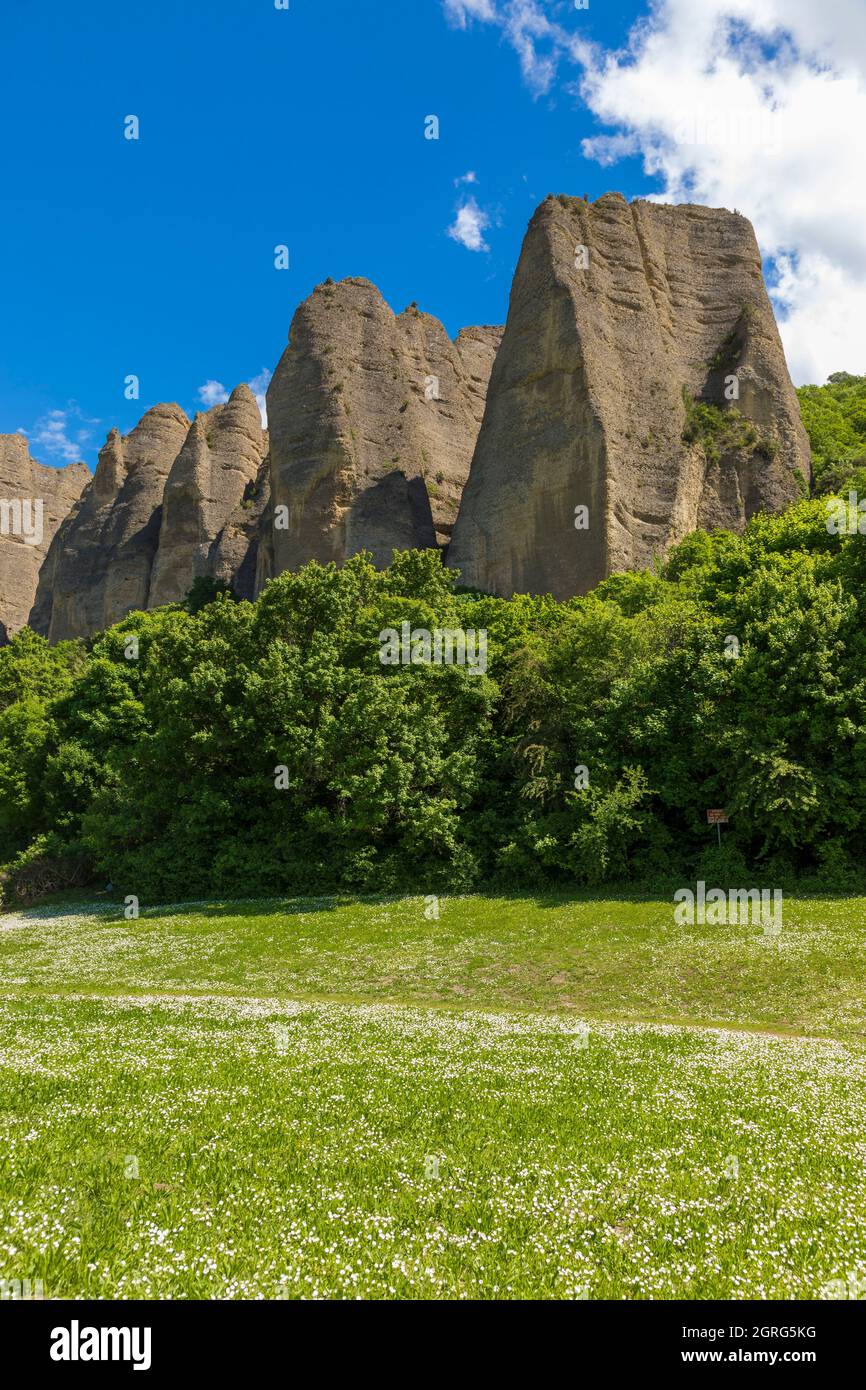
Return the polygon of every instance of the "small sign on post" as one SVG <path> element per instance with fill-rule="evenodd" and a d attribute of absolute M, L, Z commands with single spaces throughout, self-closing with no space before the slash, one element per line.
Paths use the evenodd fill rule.
<path fill-rule="evenodd" d="M 706 814 L 708 823 L 716 826 L 719 846 L 721 846 L 721 824 L 728 823 L 729 819 L 724 809 L 708 809 Z"/>

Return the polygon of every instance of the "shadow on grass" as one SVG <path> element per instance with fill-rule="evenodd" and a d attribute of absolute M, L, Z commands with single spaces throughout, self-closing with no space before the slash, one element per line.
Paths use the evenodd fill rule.
<path fill-rule="evenodd" d="M 325 913 L 356 907 L 390 907 L 425 902 L 424 891 L 416 893 L 369 894 L 345 892 L 305 896 L 299 894 L 209 898 L 140 905 L 140 917 L 129 922 L 176 918 L 191 915 L 211 921 L 223 918 L 254 918 L 276 911 L 286 916 Z M 667 885 L 638 886 L 634 884 L 565 887 L 554 889 L 510 889 L 492 884 L 464 894 L 437 894 L 443 900 L 455 905 L 461 901 L 527 905 L 543 911 L 584 904 L 652 904 L 669 908 L 676 890 L 689 884 L 673 880 Z M 7 914 L 37 922 L 92 915 L 96 920 L 124 922 L 124 898 L 77 890 L 57 894 L 32 907 L 4 907 L 0 920 Z M 862 891 L 833 892 L 825 889 L 811 889 L 805 884 L 782 889 L 801 904 L 853 900 L 865 896 Z"/>

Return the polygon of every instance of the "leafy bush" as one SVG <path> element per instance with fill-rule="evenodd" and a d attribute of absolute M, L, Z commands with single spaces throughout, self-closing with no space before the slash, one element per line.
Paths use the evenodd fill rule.
<path fill-rule="evenodd" d="M 65 844 L 58 836 L 40 836 L 0 872 L 0 898 L 3 902 L 28 906 L 56 892 L 84 886 L 90 880 L 93 870 L 92 860 L 86 846 Z"/>

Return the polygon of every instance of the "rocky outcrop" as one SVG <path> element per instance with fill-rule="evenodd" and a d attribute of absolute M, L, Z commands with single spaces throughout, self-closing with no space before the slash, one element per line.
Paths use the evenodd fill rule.
<path fill-rule="evenodd" d="M 369 280 L 322 283 L 295 313 L 287 346 L 268 389 L 269 440 L 248 387 L 190 422 L 178 405 L 156 405 L 125 438 L 112 430 L 90 484 L 83 469 L 41 471 L 58 492 L 46 511 L 45 544 L 72 501 L 43 562 L 30 623 L 53 640 L 94 634 L 131 610 L 181 601 L 197 576 L 212 576 L 252 599 L 269 578 L 313 560 L 338 563 L 364 549 L 384 568 L 394 549 L 439 548 L 467 585 L 504 595 L 524 591 L 566 597 L 586 591 L 612 572 L 645 567 L 696 526 L 740 530 L 757 510 L 779 511 L 799 496 L 810 476 L 809 449 L 763 279 L 758 248 L 749 222 L 737 213 L 686 205 L 666 206 L 607 194 L 593 204 L 562 196 L 545 200 L 531 221 L 513 284 L 506 328 L 467 327 L 452 341 L 438 320 L 412 306 L 396 316 Z M 42 548 L 26 552 L 19 538 L 0 536 L 0 619 L 13 629 L 24 621 Z M 13 435 L 3 455 L 8 497 L 50 487 L 34 480 L 25 441 Z"/>
<path fill-rule="evenodd" d="M 135 609 L 146 609 L 182 601 L 198 576 L 210 576 L 231 585 L 241 597 L 253 598 L 262 514 L 268 502 L 267 438 L 255 398 L 246 385 L 238 386 L 227 402 L 197 415 L 192 423 L 177 404 L 153 406 L 127 437 L 112 431 L 99 457 L 96 474 L 56 536 L 44 563 L 29 623 L 52 641 L 93 635 Z"/>
<path fill-rule="evenodd" d="M 40 570 L 56 531 L 90 480 L 90 473 L 84 463 L 74 463 L 61 468 L 47 467 L 31 458 L 26 438 L 22 434 L 0 435 L 0 643 L 27 624 L 36 593 Z"/>
<path fill-rule="evenodd" d="M 248 386 L 239 384 L 227 402 L 197 415 L 168 475 L 162 499 L 161 525 L 148 596 L 149 608 L 182 600 L 197 577 L 210 575 L 231 583 L 247 561 L 248 544 L 235 547 L 235 539 L 244 535 L 244 527 L 236 519 L 236 513 L 252 509 L 244 506 L 251 501 L 266 449 L 259 408 Z M 233 519 L 229 535 L 224 534 L 229 519 Z"/>
<path fill-rule="evenodd" d="M 262 555 L 264 537 L 271 535 L 271 526 L 265 520 L 270 500 L 270 460 L 267 451 L 267 432 L 263 432 L 262 446 L 264 454 L 254 479 L 246 485 L 243 496 L 232 512 L 211 548 L 207 571 L 214 579 L 231 586 L 239 598 L 251 601 L 258 593 L 264 582 L 273 575 Z"/>
<path fill-rule="evenodd" d="M 53 641 L 90 635 L 113 624 L 131 610 L 148 607 L 152 570 L 159 542 L 162 499 L 166 481 L 190 429 L 188 417 L 177 404 L 162 404 L 149 409 L 135 428 L 125 437 L 113 429 L 100 453 L 95 475 L 52 543 L 41 574 L 30 625 Z"/>
<path fill-rule="evenodd" d="M 273 534 L 266 542 L 272 552 L 259 572 L 293 570 L 310 560 L 341 562 L 361 550 L 369 550 L 377 567 L 387 565 L 393 549 L 433 548 L 449 539 L 480 423 L 488 376 L 501 330 L 493 328 L 468 329 L 453 343 L 438 320 L 412 306 L 397 317 L 367 279 L 351 279 L 320 285 L 295 313 L 287 346 L 268 389 Z"/>
<path fill-rule="evenodd" d="M 566 197 L 545 199 L 530 223 L 513 285 L 507 324 L 490 380 L 485 414 L 448 557 L 466 584 L 500 594 L 550 592 L 561 599 L 587 590 L 611 572 L 647 566 L 687 532 L 702 525 L 739 529 L 759 509 L 779 510 L 797 498 L 810 475 L 809 449 L 763 279 L 760 255 L 751 224 L 737 213 L 689 205 L 665 206 L 608 194 L 592 204 Z"/>

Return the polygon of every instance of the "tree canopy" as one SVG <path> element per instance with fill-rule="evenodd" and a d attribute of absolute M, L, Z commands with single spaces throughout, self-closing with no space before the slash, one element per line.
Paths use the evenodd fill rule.
<path fill-rule="evenodd" d="M 656 572 L 614 575 L 582 599 L 499 598 L 461 591 L 436 552 L 403 552 L 381 573 L 361 554 L 341 568 L 314 564 L 271 581 L 254 604 L 213 592 L 206 601 L 133 614 L 91 642 L 50 646 L 26 629 L 0 651 L 0 857 L 14 880 L 34 863 L 81 864 L 144 900 L 277 891 L 459 891 L 486 883 L 517 885 L 645 881 L 689 873 L 825 874 L 838 887 L 859 871 L 866 802 L 866 536 L 828 531 L 825 501 L 813 498 L 778 516 L 755 516 L 743 536 L 698 531 L 686 538 Z M 409 629 L 484 629 L 488 640 L 486 672 L 451 663 L 381 664 L 379 633 Z M 705 813 L 718 806 L 731 817 L 719 851 Z"/>

